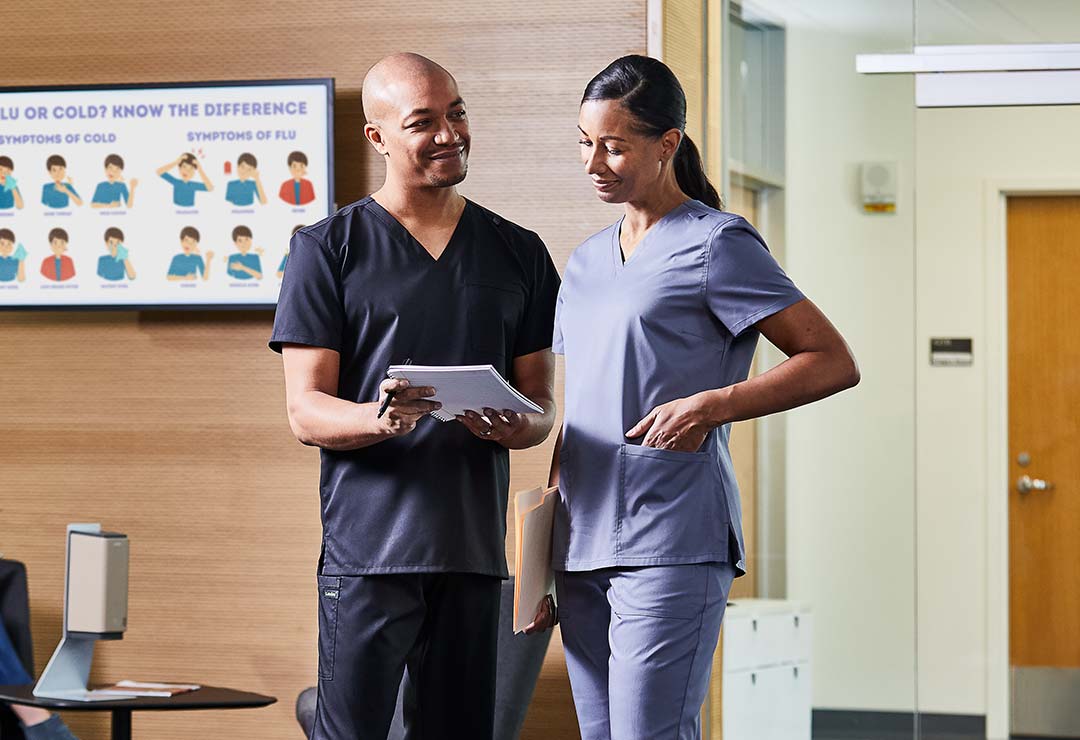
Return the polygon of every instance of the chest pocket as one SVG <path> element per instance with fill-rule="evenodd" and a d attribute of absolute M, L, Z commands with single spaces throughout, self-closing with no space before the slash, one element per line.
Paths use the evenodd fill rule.
<path fill-rule="evenodd" d="M 470 281 L 466 283 L 466 296 L 470 343 L 472 349 L 487 354 L 498 354 L 505 358 L 512 353 L 517 328 L 521 320 L 524 308 L 524 295 L 519 287 L 509 284 Z"/>

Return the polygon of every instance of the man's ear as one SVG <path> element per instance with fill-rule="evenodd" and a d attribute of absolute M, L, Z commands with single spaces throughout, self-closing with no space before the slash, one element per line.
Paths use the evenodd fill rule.
<path fill-rule="evenodd" d="M 378 153 L 384 156 L 388 154 L 382 134 L 378 124 L 368 123 L 364 127 L 364 136 Z"/>

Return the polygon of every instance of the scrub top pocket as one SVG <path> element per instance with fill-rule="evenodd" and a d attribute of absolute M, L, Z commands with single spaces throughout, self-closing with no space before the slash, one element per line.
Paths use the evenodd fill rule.
<path fill-rule="evenodd" d="M 488 354 L 494 353 L 506 358 L 513 353 L 513 347 L 508 345 L 507 338 L 515 335 L 515 330 L 521 320 L 524 307 L 524 296 L 516 286 L 477 282 L 467 282 L 465 287 L 469 325 L 470 344 L 474 350 Z"/>
<path fill-rule="evenodd" d="M 620 448 L 620 469 L 618 531 L 618 552 L 621 557 L 640 559 L 655 558 L 657 563 L 700 558 L 699 562 L 724 559 L 727 548 L 728 519 L 715 454 L 708 450 L 694 453 L 623 444 Z"/>

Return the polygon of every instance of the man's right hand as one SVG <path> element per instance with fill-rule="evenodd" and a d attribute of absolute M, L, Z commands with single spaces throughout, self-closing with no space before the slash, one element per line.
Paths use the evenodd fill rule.
<path fill-rule="evenodd" d="M 433 387 L 427 386 L 411 387 L 408 381 L 403 379 L 386 379 L 380 385 L 380 392 L 376 410 L 381 407 L 388 393 L 394 394 L 386 411 L 377 421 L 390 436 L 402 436 L 412 431 L 423 416 L 442 407 L 441 403 L 424 399 L 435 395 L 436 391 Z"/>

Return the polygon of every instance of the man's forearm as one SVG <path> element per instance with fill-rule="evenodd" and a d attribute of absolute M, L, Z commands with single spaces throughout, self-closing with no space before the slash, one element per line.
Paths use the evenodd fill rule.
<path fill-rule="evenodd" d="M 357 449 L 373 445 L 392 436 L 376 417 L 378 409 L 377 403 L 357 404 L 317 391 L 304 391 L 298 398 L 289 400 L 289 420 L 295 435 L 304 444 L 337 451 Z"/>

